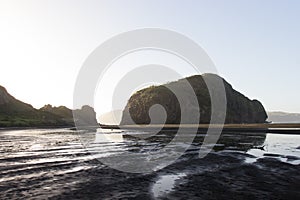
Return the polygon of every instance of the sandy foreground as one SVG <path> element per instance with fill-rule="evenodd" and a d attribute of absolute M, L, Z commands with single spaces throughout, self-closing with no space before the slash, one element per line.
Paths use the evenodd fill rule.
<path fill-rule="evenodd" d="M 165 168 L 148 174 L 136 174 L 119 171 L 103 164 L 100 157 L 112 158 L 125 151 L 134 151 L 146 155 L 151 151 L 161 148 L 172 139 L 175 133 L 171 131 L 163 131 L 155 136 L 142 140 L 135 139 L 142 133 L 138 131 L 133 134 L 127 130 L 109 130 L 108 136 L 116 135 L 119 141 L 103 141 L 99 140 L 95 143 L 97 147 L 95 152 L 89 151 L 83 144 L 82 134 L 68 129 L 36 129 L 34 130 L 20 130 L 0 131 L 1 148 L 0 165 L 0 199 L 19 199 L 23 198 L 42 199 L 48 198 L 53 199 L 229 199 L 300 199 L 300 137 L 296 135 L 289 135 L 254 133 L 227 133 L 222 135 L 212 152 L 202 159 L 198 157 L 199 150 L 204 134 L 198 134 L 193 143 L 181 157 Z M 100 133 L 88 133 L 91 138 Z"/>

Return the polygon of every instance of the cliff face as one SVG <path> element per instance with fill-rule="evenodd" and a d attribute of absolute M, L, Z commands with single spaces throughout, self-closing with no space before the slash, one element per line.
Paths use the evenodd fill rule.
<path fill-rule="evenodd" d="M 184 88 L 182 80 L 178 80 L 178 81 L 159 86 L 153 86 L 139 91 L 132 95 L 127 104 L 123 112 L 121 123 L 121 125 L 132 124 L 130 116 L 135 123 L 140 124 L 150 124 L 149 110 L 153 105 L 158 104 L 163 106 L 166 111 L 166 124 L 179 124 L 181 116 L 181 109 L 185 109 L 189 110 L 190 114 L 190 118 L 194 116 L 193 111 L 193 105 L 190 105 L 188 101 L 190 93 Z M 212 81 L 216 79 L 221 79 L 224 83 L 227 100 L 227 110 L 226 123 L 264 123 L 268 117 L 262 104 L 256 100 L 251 100 L 240 93 L 233 89 L 231 85 L 219 76 L 212 74 L 205 74 L 203 75 L 197 75 L 186 78 L 194 90 L 198 100 L 201 115 L 199 123 L 205 124 L 210 122 L 211 110 L 211 104 L 209 92 L 202 76 L 205 76 L 205 80 Z M 182 94 L 186 95 L 187 100 L 181 108 L 176 97 L 166 86 L 176 87 L 182 89 Z M 158 119 L 158 123 L 160 123 Z"/>
<path fill-rule="evenodd" d="M 26 112 L 24 111 L 32 112 L 36 110 L 29 104 L 27 104 L 16 99 L 8 93 L 6 89 L 4 87 L 0 86 L 0 113 L 9 115 L 18 113 L 19 112 Z"/>
<path fill-rule="evenodd" d="M 7 92 L 5 88 L 1 86 L 0 87 L 0 105 L 8 103 L 12 98 Z"/>

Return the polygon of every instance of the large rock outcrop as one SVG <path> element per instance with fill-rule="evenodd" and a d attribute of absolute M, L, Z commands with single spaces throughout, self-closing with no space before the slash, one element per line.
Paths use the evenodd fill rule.
<path fill-rule="evenodd" d="M 96 113 L 93 108 L 87 105 L 83 105 L 81 109 L 77 109 L 73 111 L 73 113 L 74 119 L 76 123 L 75 123 L 77 127 L 94 126 L 98 126 L 98 123 L 96 119 Z"/>
<path fill-rule="evenodd" d="M 227 110 L 225 123 L 265 123 L 267 118 L 266 112 L 262 104 L 257 100 L 251 100 L 242 94 L 233 89 L 229 83 L 217 75 L 211 74 L 205 74 L 203 75 L 197 75 L 186 78 L 194 90 L 198 100 L 200 111 L 200 124 L 205 124 L 210 123 L 211 115 L 211 103 L 208 89 L 204 80 L 213 81 L 220 78 L 224 83 L 227 100 Z M 149 109 L 156 104 L 163 106 L 166 112 L 166 124 L 180 124 L 181 114 L 181 109 L 188 109 L 190 112 L 190 117 L 194 117 L 193 109 L 187 100 L 181 108 L 176 97 L 166 86 L 170 86 L 182 89 L 185 96 L 194 95 L 185 90 L 183 83 L 183 79 L 160 86 L 152 86 L 141 90 L 132 95 L 127 104 L 123 112 L 121 123 L 121 125 L 132 124 L 132 120 L 137 124 L 149 124 L 150 122 Z M 184 123 L 189 123 L 188 120 Z"/>

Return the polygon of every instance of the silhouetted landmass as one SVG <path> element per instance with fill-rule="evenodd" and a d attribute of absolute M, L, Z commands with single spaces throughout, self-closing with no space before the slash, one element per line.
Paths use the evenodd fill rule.
<path fill-rule="evenodd" d="M 181 110 L 189 110 L 191 121 L 195 115 L 193 107 L 189 101 L 189 97 L 193 95 L 185 86 L 184 79 L 180 79 L 180 80 L 162 85 L 158 86 L 153 86 L 140 90 L 131 96 L 123 112 L 121 123 L 121 125 L 132 124 L 134 123 L 130 120 L 130 115 L 135 124 L 149 124 L 150 122 L 149 110 L 153 105 L 158 104 L 165 108 L 167 116 L 166 123 L 169 124 L 180 124 L 181 114 Z M 257 100 L 251 100 L 242 94 L 232 88 L 230 84 L 222 78 L 213 74 L 206 74 L 202 75 L 197 75 L 186 78 L 194 90 L 198 100 L 201 117 L 199 123 L 202 124 L 209 124 L 211 115 L 211 104 L 210 95 L 204 79 L 213 83 L 217 80 L 219 81 L 223 81 L 225 88 L 227 100 L 227 113 L 225 123 L 231 124 L 252 123 L 265 123 L 267 118 L 267 114 L 262 104 Z M 182 91 L 182 95 L 185 95 L 186 99 L 185 103 L 181 108 L 176 97 L 167 87 L 177 88 L 177 90 Z M 218 93 L 218 88 L 213 86 L 214 92 Z M 189 119 L 188 119 L 183 123 L 189 123 Z"/>
<path fill-rule="evenodd" d="M 98 123 L 96 119 L 96 113 L 93 108 L 87 105 L 86 105 L 79 109 L 74 110 L 74 115 L 75 123 L 78 129 L 80 127 L 93 126 L 98 126 Z"/>
<path fill-rule="evenodd" d="M 43 107 L 39 109 L 35 109 L 32 105 L 25 103 L 17 99 L 10 95 L 4 87 L 0 86 L 0 127 L 73 127 L 74 123 L 72 110 L 64 106 L 54 107 L 48 104 Z M 94 109 L 89 106 L 83 106 L 82 109 L 75 110 L 76 116 L 78 116 L 75 121 L 82 125 L 93 123 L 93 124 L 97 123 L 96 119 L 96 115 Z"/>
<path fill-rule="evenodd" d="M 82 106 L 82 108 L 81 109 L 77 109 L 73 111 L 70 109 L 64 106 L 54 107 L 52 105 L 48 104 L 49 105 L 46 105 L 39 110 L 44 111 L 45 111 L 56 115 L 60 117 L 65 121 L 68 122 L 73 125 L 75 120 L 77 126 L 97 126 L 98 124 L 97 120 L 96 119 L 96 113 L 93 108 L 87 105 Z"/>
<path fill-rule="evenodd" d="M 52 113 L 56 115 L 58 115 L 66 119 L 67 119 L 73 118 L 72 110 L 64 106 L 55 107 L 50 104 L 48 104 L 39 109 L 40 111 L 44 111 Z"/>
<path fill-rule="evenodd" d="M 64 106 L 54 107 L 52 105 L 48 104 L 38 110 L 41 111 L 48 112 L 60 117 L 60 118 L 66 122 L 67 122 L 72 125 L 74 125 L 73 115 L 72 110 Z"/>

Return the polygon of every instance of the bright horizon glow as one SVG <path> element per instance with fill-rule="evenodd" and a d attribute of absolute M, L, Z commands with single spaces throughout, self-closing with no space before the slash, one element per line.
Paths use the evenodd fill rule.
<path fill-rule="evenodd" d="M 102 1 L 90 0 L 86 1 L 70 0 L 0 0 L 0 64 L 1 68 L 0 79 L 0 85 L 4 86 L 14 97 L 39 108 L 46 104 L 57 106 L 63 105 L 72 108 L 74 86 L 79 69 L 89 54 L 104 41 L 117 34 L 134 29 L 146 27 L 155 27 L 177 31 L 191 38 L 204 48 L 215 63 L 220 75 L 226 79 L 235 89 L 250 98 L 260 100 L 268 111 L 300 112 L 298 87 L 300 83 L 299 75 L 300 29 L 299 21 L 300 15 L 300 2 L 295 0 L 283 1 L 272 0 L 236 1 L 232 0 L 210 1 L 183 1 L 169 0 L 163 1 L 155 0 L 151 1 L 133 0 L 129 2 L 113 0 Z M 109 111 L 109 98 L 96 110 L 98 115 Z M 107 85 L 108 89 L 112 89 L 112 85 Z M 186 75 L 191 74 L 187 69 Z"/>

